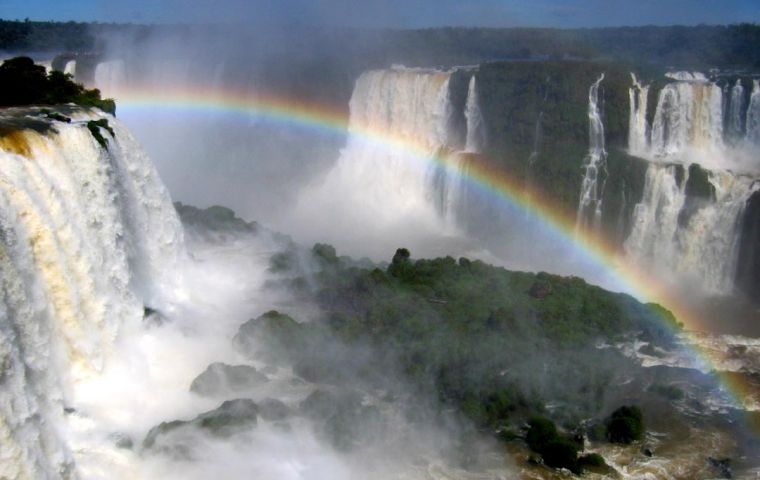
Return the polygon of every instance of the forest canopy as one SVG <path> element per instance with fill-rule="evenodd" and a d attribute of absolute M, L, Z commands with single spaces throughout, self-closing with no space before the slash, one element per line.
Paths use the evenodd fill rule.
<path fill-rule="evenodd" d="M 639 65 L 654 65 L 684 69 L 735 68 L 760 69 L 760 25 L 746 23 L 733 25 L 651 26 L 578 29 L 534 28 L 481 28 L 447 27 L 407 30 L 383 29 L 377 30 L 304 28 L 300 34 L 313 37 L 317 43 L 328 43 L 331 51 L 339 53 L 338 58 L 374 64 L 386 63 L 390 59 L 410 65 L 455 65 L 509 59 L 559 59 L 612 60 Z M 0 20 L 0 49 L 9 52 L 101 53 L 102 40 L 112 33 L 128 33 L 143 39 L 152 34 L 177 30 L 178 26 L 59 22 Z M 214 33 L 214 27 L 209 27 L 209 33 Z"/>

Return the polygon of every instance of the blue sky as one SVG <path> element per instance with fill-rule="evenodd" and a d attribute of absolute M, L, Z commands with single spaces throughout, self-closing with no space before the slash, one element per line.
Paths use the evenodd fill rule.
<path fill-rule="evenodd" d="M 169 23 L 201 23 L 214 22 L 347 25 L 361 27 L 422 27 L 448 25 L 483 26 L 529 26 L 584 27 L 653 24 L 661 25 L 678 24 L 760 22 L 760 0 L 271 0 L 0 0 L 0 18 L 11 19 L 99 21 L 106 22 Z"/>

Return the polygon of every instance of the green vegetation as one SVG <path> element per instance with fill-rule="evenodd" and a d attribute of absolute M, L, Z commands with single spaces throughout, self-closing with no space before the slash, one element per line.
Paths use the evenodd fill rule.
<path fill-rule="evenodd" d="M 143 442 L 142 446 L 147 449 L 154 448 L 161 437 L 179 429 L 190 426 L 198 427 L 218 437 L 227 437 L 236 432 L 257 425 L 259 407 L 252 399 L 235 399 L 225 401 L 216 409 L 202 413 L 191 420 L 176 420 L 162 423 L 150 429 Z"/>
<path fill-rule="evenodd" d="M 30 51 L 46 51 L 73 50 L 78 51 L 92 49 L 95 44 L 94 38 L 90 32 L 90 25 L 86 23 L 66 22 L 39 22 L 27 20 L 23 21 L 0 20 L 0 49 L 11 51 L 25 50 Z"/>
<path fill-rule="evenodd" d="M 565 468 L 577 474 L 582 473 L 582 468 L 578 460 L 578 453 L 583 447 L 569 438 L 559 434 L 554 423 L 547 419 L 542 417 L 535 417 L 529 420 L 526 441 L 529 447 L 534 451 L 540 454 L 543 460 L 546 465 L 555 468 Z"/>
<path fill-rule="evenodd" d="M 669 385 L 658 384 L 650 386 L 649 390 L 662 396 L 668 399 L 673 401 L 677 401 L 681 400 L 685 398 L 685 394 L 683 390 L 674 385 Z"/>
<path fill-rule="evenodd" d="M 601 455 L 594 453 L 591 453 L 580 456 L 578 459 L 578 462 L 581 467 L 603 467 L 607 465 L 604 459 Z"/>
<path fill-rule="evenodd" d="M 62 122 L 67 123 L 71 123 L 71 118 L 61 114 L 57 112 L 53 112 L 48 109 L 40 109 L 40 114 L 44 115 L 44 116 L 53 120 Z"/>
<path fill-rule="evenodd" d="M 501 169 L 531 188 L 547 194 L 556 204 L 565 206 L 567 215 L 575 215 L 583 174 L 582 165 L 588 153 L 588 105 L 589 86 L 605 73 L 600 92 L 608 154 L 606 176 L 608 183 L 603 192 L 604 209 L 602 223 L 609 237 L 622 242 L 631 227 L 619 220 L 631 218 L 630 212 L 642 194 L 647 162 L 625 154 L 627 146 L 629 107 L 628 89 L 631 83 L 629 66 L 602 62 L 567 61 L 517 62 L 513 61 L 483 64 L 477 73 L 481 108 L 487 128 L 488 146 L 486 157 Z"/>
<path fill-rule="evenodd" d="M 226 207 L 216 205 L 203 209 L 198 208 L 190 205 L 186 205 L 180 202 L 175 202 L 174 206 L 180 217 L 182 222 L 187 228 L 204 232 L 208 232 L 251 233 L 255 233 L 260 230 L 260 226 L 255 222 L 248 222 L 236 216 L 234 211 Z"/>
<path fill-rule="evenodd" d="M 402 62 L 408 65 L 459 65 L 501 59 L 611 59 L 642 65 L 675 65 L 685 69 L 760 67 L 760 54 L 755 47 L 760 41 L 760 26 L 751 23 L 725 26 L 653 26 L 587 29 L 514 28 L 436 28 L 409 30 L 302 29 L 301 33 L 326 50 L 335 52 L 338 57 L 346 57 L 346 64 L 369 63 L 375 67 L 382 63 Z M 131 34 L 140 39 L 164 31 L 176 31 L 180 27 L 46 22 L 0 20 L 0 48 L 9 51 L 26 51 L 54 52 L 65 51 L 90 52 L 98 49 L 97 37 L 111 33 Z"/>
<path fill-rule="evenodd" d="M 608 437 L 611 442 L 627 444 L 642 439 L 644 434 L 643 414 L 639 408 L 635 406 L 623 406 L 614 411 L 611 415 L 606 424 Z"/>
<path fill-rule="evenodd" d="M 526 442 L 552 467 L 564 467 L 578 473 L 583 467 L 577 455 L 582 448 L 573 440 L 559 434 L 553 421 L 533 417 L 546 414 L 545 403 L 562 404 L 562 409 L 552 411 L 552 419 L 572 430 L 584 419 L 599 418 L 610 389 L 611 378 L 633 367 L 630 361 L 612 349 L 594 348 L 599 341 L 613 342 L 637 333 L 661 345 L 670 338 L 665 323 L 674 321 L 667 311 L 653 305 L 643 305 L 627 295 L 608 292 L 578 278 L 508 271 L 476 261 L 448 257 L 415 261 L 407 249 L 399 248 L 386 268 L 362 267 L 336 255 L 334 248 L 320 243 L 297 262 L 298 252 L 283 252 L 273 258 L 284 283 L 304 300 L 317 304 L 323 313 L 321 320 L 303 323 L 274 310 L 242 325 L 234 341 L 245 354 L 291 363 L 294 372 L 309 382 L 356 387 L 377 387 L 393 391 L 395 377 L 436 398 L 443 408 L 456 410 L 480 429 L 503 441 L 515 441 L 524 422 L 530 419 Z M 610 426 L 615 442 L 627 438 L 616 419 Z M 302 277 L 301 265 L 310 273 Z M 606 440 L 607 430 L 600 435 Z"/>
<path fill-rule="evenodd" d="M 346 451 L 359 445 L 363 440 L 363 436 L 379 427 L 379 413 L 375 407 L 364 406 L 360 395 L 354 392 L 340 394 L 322 390 L 316 390 L 307 397 L 300 405 L 300 409 L 303 414 L 317 423 L 319 427 L 319 433 L 338 449 Z"/>
<path fill-rule="evenodd" d="M 108 146 L 108 141 L 102 134 L 100 130 L 101 128 L 105 130 L 110 133 L 113 138 L 114 132 L 108 123 L 107 119 L 103 118 L 98 120 L 92 120 L 88 121 L 86 125 L 88 129 L 97 142 L 106 150 Z"/>
<path fill-rule="evenodd" d="M 71 103 L 86 107 L 95 107 L 111 114 L 115 114 L 115 102 L 111 99 L 102 99 L 98 89 L 85 89 L 82 85 L 75 83 L 70 75 L 57 71 L 53 71 L 47 74 L 45 68 L 35 64 L 30 57 L 17 57 L 4 61 L 0 68 L 0 107 L 35 105 L 56 105 Z"/>

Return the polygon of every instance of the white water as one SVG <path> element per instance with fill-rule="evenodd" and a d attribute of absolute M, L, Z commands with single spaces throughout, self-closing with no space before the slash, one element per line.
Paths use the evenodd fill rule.
<path fill-rule="evenodd" d="M 747 112 L 746 125 L 746 137 L 750 145 L 755 146 L 760 146 L 760 80 L 753 80 L 753 87 Z"/>
<path fill-rule="evenodd" d="M 660 93 L 651 133 L 651 150 L 655 156 L 677 156 L 689 150 L 720 150 L 723 146 L 722 90 L 715 84 L 704 82 L 679 82 L 666 85 Z"/>
<path fill-rule="evenodd" d="M 760 96 L 753 94 L 746 111 L 744 107 L 744 88 L 739 80 L 725 91 L 702 75 L 671 75 L 677 81 L 668 84 L 660 91 L 650 135 L 646 119 L 646 89 L 633 76 L 633 85 L 630 91 L 629 152 L 651 162 L 647 171 L 643 197 L 635 208 L 632 220 L 632 230 L 624 245 L 626 252 L 637 260 L 652 265 L 671 280 L 684 279 L 711 293 L 730 293 L 733 287 L 742 214 L 747 200 L 757 188 L 752 179 L 757 177 L 756 146 L 751 143 L 760 108 Z M 687 224 L 678 223 L 687 201 L 685 188 L 688 178 L 688 168 L 694 162 L 709 171 L 709 181 L 715 190 L 715 198 L 701 199 L 690 207 L 693 211 Z M 676 164 L 687 172 L 680 186 L 676 179 Z"/>
<path fill-rule="evenodd" d="M 647 120 L 647 113 L 649 86 L 643 85 L 639 82 L 634 74 L 631 73 L 633 85 L 629 90 L 630 115 L 629 118 L 629 143 L 628 148 L 633 155 L 646 153 L 649 143 L 649 139 L 650 129 Z"/>
<path fill-rule="evenodd" d="M 744 123 L 746 116 L 743 110 L 743 105 L 744 89 L 740 80 L 737 80 L 733 87 L 731 87 L 730 92 L 727 116 L 728 116 L 728 129 L 727 133 L 729 143 L 735 143 L 741 140 L 744 135 Z"/>
<path fill-rule="evenodd" d="M 756 154 L 760 139 L 760 90 L 756 79 L 748 102 L 745 98 L 745 89 L 741 81 L 737 80 L 733 85 L 722 88 L 715 82 L 707 80 L 704 75 L 686 74 L 669 76 L 679 80 L 668 84 L 660 90 L 652 124 L 648 126 L 646 103 L 648 88 L 641 85 L 634 75 L 630 91 L 629 153 L 653 161 L 688 163 L 698 163 L 706 168 L 727 170 L 755 174 L 760 173 L 760 162 Z"/>
<path fill-rule="evenodd" d="M 596 82 L 589 88 L 589 103 L 588 107 L 589 127 L 589 152 L 584 161 L 584 177 L 582 182 L 576 222 L 576 231 L 593 228 L 599 228 L 601 223 L 603 194 L 606 177 L 606 153 L 604 127 L 599 106 L 599 87 L 604 78 L 603 73 Z"/>
<path fill-rule="evenodd" d="M 77 394 L 79 386 L 104 371 L 123 327 L 141 323 L 145 305 L 161 309 L 167 279 L 182 251 L 182 231 L 167 192 L 158 179 L 155 170 L 129 133 L 111 116 L 78 113 L 71 124 L 55 123 L 55 131 L 42 135 L 27 130 L 0 141 L 0 233 L 0 281 L 2 297 L 0 304 L 0 349 L 3 371 L 0 393 L 0 477 L 10 479 L 76 477 L 71 471 L 74 454 L 65 439 L 68 419 L 64 417 L 64 408 L 78 409 Z M 103 131 L 110 148 L 103 150 L 80 120 L 105 117 L 117 132 L 115 138 Z"/>
<path fill-rule="evenodd" d="M 702 81 L 706 80 L 706 76 L 700 72 L 677 71 L 675 72 L 669 72 L 664 75 L 668 78 L 680 81 Z"/>
<path fill-rule="evenodd" d="M 355 249 L 352 253 L 388 256 L 384 242 L 378 243 L 378 236 L 398 231 L 398 241 L 421 247 L 432 246 L 453 229 L 452 220 L 460 183 L 458 176 L 448 172 L 461 168 L 461 158 L 451 153 L 458 148 L 451 127 L 453 111 L 450 100 L 449 85 L 451 73 L 429 70 L 395 68 L 365 72 L 357 79 L 350 103 L 349 138 L 337 162 L 324 178 L 303 193 L 295 217 L 284 229 L 310 241 L 314 241 L 312 223 L 323 216 L 322 212 L 333 212 L 330 231 L 321 233 L 338 237 L 329 239 L 342 248 Z M 429 160 L 434 156 L 447 164 L 448 169 Z M 473 115 L 476 102 L 473 98 L 470 111 Z M 427 240 L 422 240 L 415 235 L 423 235 Z"/>
<path fill-rule="evenodd" d="M 751 178 L 724 172 L 709 172 L 709 182 L 715 189 L 715 199 L 698 206 L 685 225 L 679 224 L 679 218 L 686 203 L 686 185 L 688 181 L 688 167 L 684 171 L 684 179 L 678 184 L 676 166 L 651 163 L 648 167 L 643 197 L 634 209 L 632 231 L 625 244 L 627 254 L 646 265 L 650 265 L 666 278 L 685 277 L 713 293 L 728 293 L 732 291 L 737 261 L 740 219 L 747 200 L 759 187 Z"/>
<path fill-rule="evenodd" d="M 0 357 L 2 368 L 0 400 L 0 479 L 142 479 L 275 478 L 287 480 L 418 479 L 503 479 L 508 466 L 502 453 L 484 444 L 494 471 L 465 472 L 447 464 L 457 428 L 419 422 L 412 428 L 392 401 L 374 399 L 383 414 L 383 430 L 371 432 L 372 443 L 349 453 L 334 449 L 319 436 L 310 421 L 299 415 L 288 418 L 288 427 L 262 420 L 255 427 L 227 439 L 189 427 L 160 439 L 162 448 L 148 449 L 140 445 L 150 428 L 164 421 L 190 418 L 217 407 L 229 392 L 221 390 L 211 399 L 190 392 L 191 381 L 211 363 L 250 364 L 251 359 L 232 348 L 231 340 L 241 323 L 274 307 L 308 320 L 308 309 L 282 299 L 266 287 L 268 259 L 284 242 L 268 234 L 223 234 L 224 243 L 214 243 L 202 235 L 190 236 L 191 258 L 183 255 L 184 236 L 168 196 L 149 161 L 128 133 L 113 117 L 106 116 L 117 135 L 109 140 L 109 150 L 100 148 L 82 122 L 54 124 L 60 132 L 41 135 L 29 132 L 0 141 L 0 240 Z M 254 363 L 269 378 L 265 385 L 245 394 L 256 401 L 274 396 L 293 409 L 317 387 L 296 378 L 290 368 Z M 147 305 L 163 313 L 163 324 L 144 322 L 143 307 Z M 119 446 L 120 440 L 130 440 L 132 447 Z M 79 114 L 78 120 L 102 117 Z"/>
<path fill-rule="evenodd" d="M 485 147 L 486 141 L 484 120 L 480 109 L 475 76 L 473 75 L 470 79 L 468 88 L 468 92 L 465 109 L 465 113 L 467 129 L 465 149 L 466 153 L 481 153 Z"/>
<path fill-rule="evenodd" d="M 94 75 L 94 83 L 101 91 L 104 97 L 113 97 L 117 95 L 126 82 L 126 70 L 125 63 L 121 60 L 114 60 L 99 63 L 96 67 Z"/>
<path fill-rule="evenodd" d="M 64 69 L 64 73 L 69 74 L 75 77 L 76 77 L 76 60 L 69 60 L 65 65 Z"/>

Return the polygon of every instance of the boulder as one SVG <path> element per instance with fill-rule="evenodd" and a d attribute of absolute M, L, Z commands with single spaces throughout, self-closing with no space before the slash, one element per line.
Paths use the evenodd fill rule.
<path fill-rule="evenodd" d="M 218 362 L 210 365 L 199 375 L 193 381 L 190 386 L 190 390 L 198 395 L 207 396 L 211 396 L 233 392 L 239 392 L 246 391 L 261 385 L 269 380 L 266 374 L 259 372 L 255 367 L 244 365 L 230 365 Z"/>

